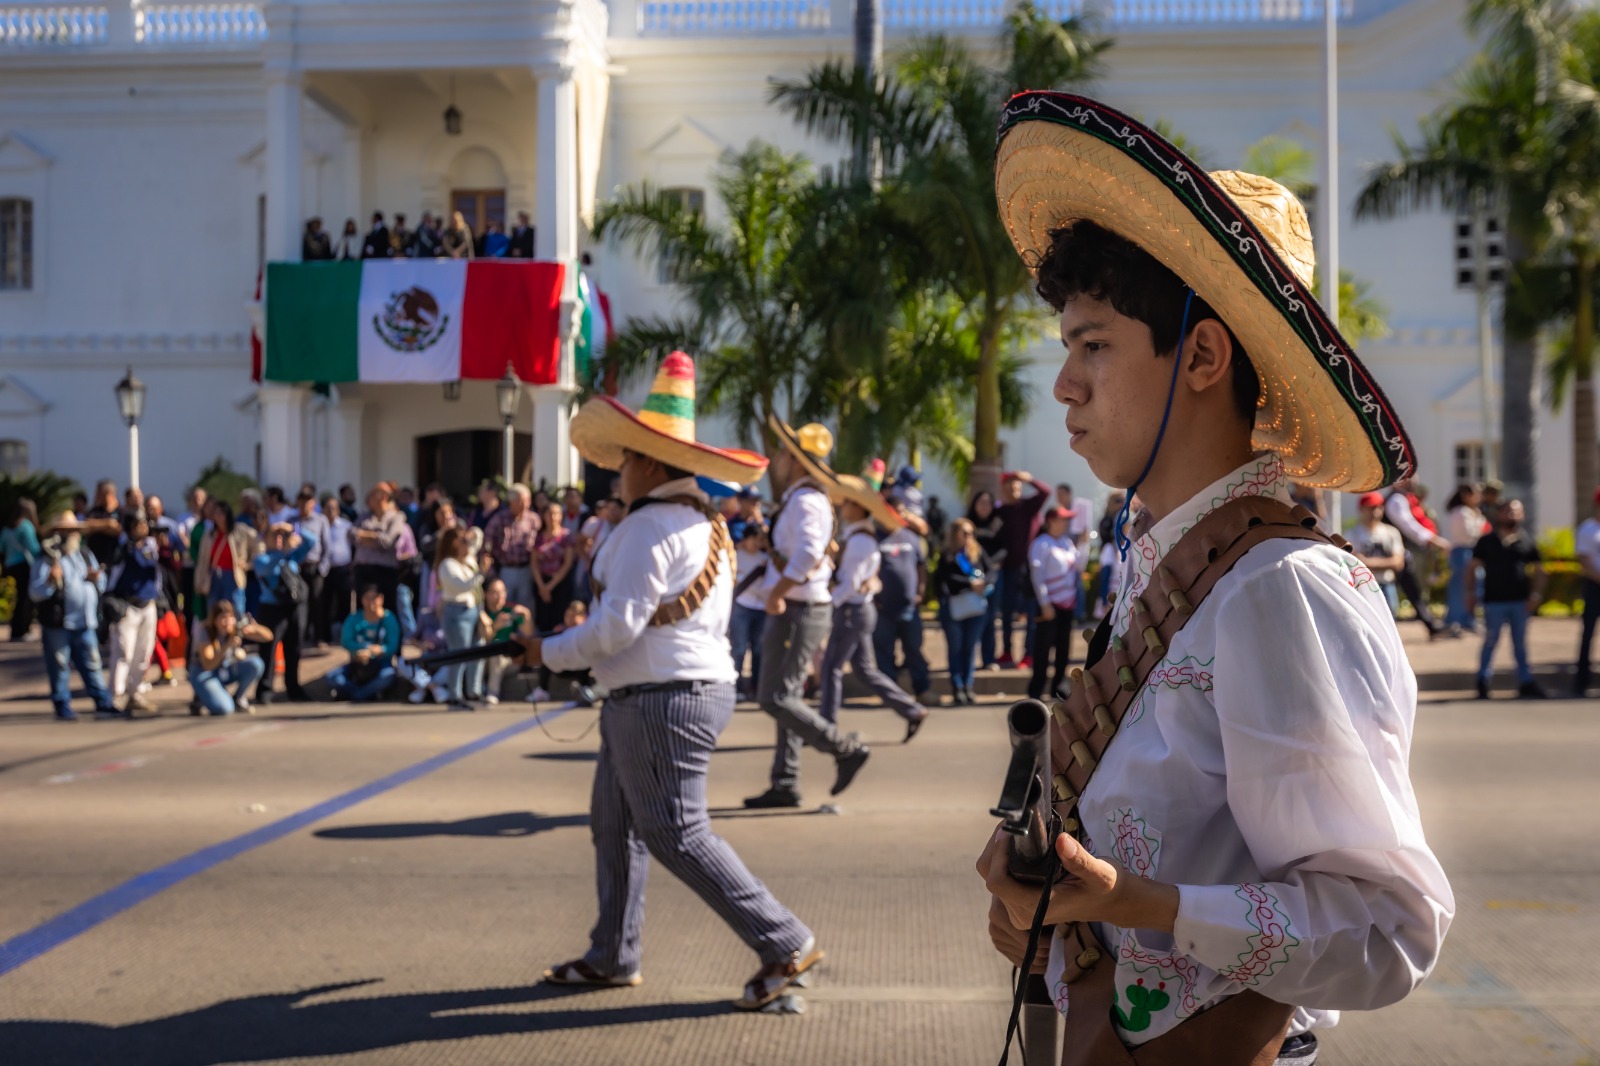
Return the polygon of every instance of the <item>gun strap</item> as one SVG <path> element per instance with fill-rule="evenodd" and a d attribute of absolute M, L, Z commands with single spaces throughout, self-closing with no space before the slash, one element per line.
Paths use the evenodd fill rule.
<path fill-rule="evenodd" d="M 1053 802 L 1064 831 L 1083 840 L 1077 804 L 1129 709 L 1141 694 L 1150 672 L 1164 659 L 1171 642 L 1217 584 L 1253 548 L 1269 540 L 1287 539 L 1330 544 L 1349 551 L 1348 541 L 1319 532 L 1312 512 L 1265 497 L 1249 497 L 1224 503 L 1191 528 L 1165 556 L 1140 594 L 1132 598 L 1124 636 L 1112 635 L 1109 617 L 1092 640 L 1088 667 L 1074 672 L 1071 696 L 1052 705 L 1051 748 Z M 1123 1046 L 1111 1021 L 1115 960 L 1098 965 L 1109 954 L 1089 923 L 1073 923 L 1062 928 L 1066 955 L 1063 979 L 1071 988 L 1072 1009 L 1067 1013 L 1062 1066 L 1102 1066 L 1113 1063 L 1210 1063 L 1233 1066 L 1273 1061 L 1294 1009 L 1246 989 L 1131 1052 Z"/>

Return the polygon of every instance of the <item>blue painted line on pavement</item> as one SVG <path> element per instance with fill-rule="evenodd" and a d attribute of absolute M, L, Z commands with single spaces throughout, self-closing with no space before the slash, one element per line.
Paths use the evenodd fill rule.
<path fill-rule="evenodd" d="M 277 840 L 328 817 L 500 743 L 536 726 L 541 720 L 549 722 L 573 709 L 569 704 L 546 711 L 418 763 L 252 831 L 201 850 L 133 878 L 5 942 L 0 944 L 0 977 L 16 969 L 127 910 L 184 881 L 251 850 Z"/>

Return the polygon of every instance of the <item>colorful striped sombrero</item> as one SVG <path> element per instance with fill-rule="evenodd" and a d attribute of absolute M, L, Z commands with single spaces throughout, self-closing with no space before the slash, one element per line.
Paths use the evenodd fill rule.
<path fill-rule="evenodd" d="M 753 483 L 763 476 L 769 461 L 759 454 L 737 449 L 720 449 L 695 441 L 695 373 L 693 361 L 684 352 L 673 352 L 663 361 L 647 399 L 637 415 L 612 397 L 601 396 L 590 399 L 573 418 L 570 429 L 572 445 L 588 460 L 608 469 L 620 469 L 624 451 L 631 451 L 694 474 L 741 485 Z"/>

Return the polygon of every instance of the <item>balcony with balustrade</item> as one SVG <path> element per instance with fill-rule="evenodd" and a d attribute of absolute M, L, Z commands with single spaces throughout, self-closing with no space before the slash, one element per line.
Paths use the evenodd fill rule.
<path fill-rule="evenodd" d="M 36 0 L 0 0 L 0 54 L 34 51 L 142 51 L 179 49 L 258 50 L 271 41 L 274 22 L 292 26 L 295 40 L 315 48 L 320 34 L 331 45 L 346 46 L 363 41 L 401 43 L 412 38 L 483 43 L 520 37 L 516 29 L 552 15 L 557 30 L 569 23 L 589 32 L 604 25 L 609 7 L 609 36 L 620 38 L 847 35 L 851 29 L 853 0 L 611 0 L 607 5 L 595 0 L 385 0 L 356 4 L 303 0 L 232 2 L 110 0 L 100 3 L 49 3 Z M 1166 29 L 1221 30 L 1314 28 L 1323 18 L 1324 0 L 1040 0 L 1053 17 L 1094 16 L 1106 29 L 1121 33 Z M 983 30 L 999 26 L 1010 0 L 883 0 L 881 17 L 887 33 Z M 1342 20 L 1359 25 L 1405 5 L 1409 0 L 1339 0 Z"/>

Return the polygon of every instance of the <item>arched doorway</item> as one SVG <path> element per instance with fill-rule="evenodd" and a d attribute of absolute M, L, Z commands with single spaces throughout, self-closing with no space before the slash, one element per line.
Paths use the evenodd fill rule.
<path fill-rule="evenodd" d="M 487 148 L 473 147 L 460 152 L 452 162 L 449 171 L 451 210 L 461 212 L 476 237 L 481 237 L 491 223 L 498 223 L 504 228 L 506 221 L 506 172 L 498 156 Z"/>

